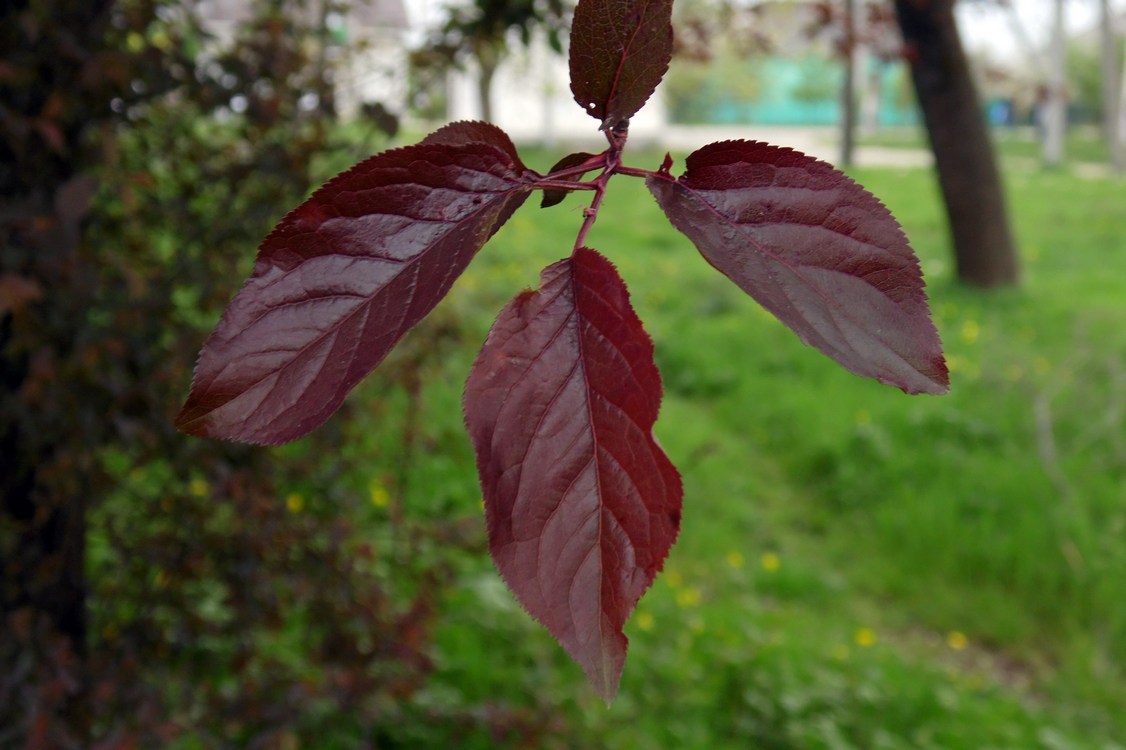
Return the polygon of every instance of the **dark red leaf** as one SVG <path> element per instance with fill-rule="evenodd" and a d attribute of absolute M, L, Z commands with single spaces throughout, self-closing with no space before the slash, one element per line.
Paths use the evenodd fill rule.
<path fill-rule="evenodd" d="M 551 169 L 548 174 L 548 178 L 555 172 L 573 167 L 578 167 L 594 157 L 593 153 L 577 152 L 563 156 Z M 544 190 L 540 208 L 546 208 L 562 203 L 569 191 L 561 188 L 549 188 Z M 573 182 L 582 178 L 582 173 L 562 178 Z"/>
<path fill-rule="evenodd" d="M 851 371 L 896 386 L 909 393 L 941 394 L 948 390 L 948 374 L 937 332 L 931 320 L 919 264 L 896 220 L 877 199 L 834 167 L 795 151 L 758 142 L 736 141 L 711 144 L 688 156 L 686 173 L 677 181 L 666 173 L 655 173 L 646 182 L 672 223 L 692 240 L 705 258 L 801 337 Z"/>
<path fill-rule="evenodd" d="M 445 125 L 424 138 L 419 145 L 427 145 L 442 144 L 454 146 L 460 146 L 472 143 L 481 143 L 490 145 L 511 157 L 513 167 L 523 168 L 517 150 L 506 132 L 495 125 L 481 121 L 459 121 Z"/>
<path fill-rule="evenodd" d="M 203 347 L 189 398 L 178 418 L 177 427 L 188 433 L 261 444 L 275 444 L 299 438 L 324 422 L 338 408 L 346 393 L 386 356 L 392 347 L 442 299 L 479 249 L 525 199 L 537 175 L 524 168 L 506 136 L 491 126 L 470 125 L 468 130 L 450 125 L 428 142 L 376 155 L 333 179 L 283 219 L 261 245 L 253 273 Z"/>
<path fill-rule="evenodd" d="M 600 121 L 603 129 L 611 128 L 633 116 L 647 101 L 667 71 L 672 52 L 673 34 L 671 20 L 672 0 L 580 0 L 575 10 L 570 40 L 570 64 L 571 86 L 575 99 L 586 112 Z"/>
<path fill-rule="evenodd" d="M 522 293 L 502 311 L 472 369 L 465 391 L 466 423 L 475 447 L 486 507 L 491 553 L 504 579 L 523 606 L 552 633 L 584 670 L 593 685 L 608 702 L 616 693 L 628 643 L 621 627 L 662 566 L 679 528 L 682 488 L 679 476 L 651 433 L 663 394 L 651 344 L 629 302 L 628 292 L 613 266 L 597 252 L 582 247 L 571 257 L 543 270 L 540 291 Z"/>

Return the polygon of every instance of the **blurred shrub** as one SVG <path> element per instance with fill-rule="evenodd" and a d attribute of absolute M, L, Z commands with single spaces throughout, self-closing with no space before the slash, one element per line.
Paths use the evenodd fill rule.
<path fill-rule="evenodd" d="M 287 454 L 185 438 L 171 427 L 202 339 L 253 262 L 253 249 L 275 222 L 319 180 L 317 155 L 353 149 L 331 117 L 331 74 L 318 52 L 326 37 L 295 0 L 262 0 L 226 49 L 206 34 L 191 4 L 158 0 L 9 2 L 0 12 L 0 113 L 0 374 L 3 513 L 0 517 L 0 747 L 383 747 L 466 734 L 535 736 L 540 720 L 532 710 L 447 704 L 439 711 L 414 698 L 431 673 L 431 634 L 437 609 L 461 557 L 480 552 L 479 530 L 437 520 L 398 525 L 396 536 L 429 551 L 417 560 L 393 558 L 393 538 L 360 528 L 363 502 L 340 459 L 346 414 Z M 394 118 L 377 117 L 371 124 L 391 131 Z M 400 367 L 402 384 L 418 378 Z M 372 132 L 362 147 L 386 138 Z"/>

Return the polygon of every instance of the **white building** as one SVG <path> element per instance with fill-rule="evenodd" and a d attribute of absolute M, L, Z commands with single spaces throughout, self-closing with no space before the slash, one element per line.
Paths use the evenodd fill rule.
<path fill-rule="evenodd" d="M 574 101 L 571 91 L 567 56 L 553 52 L 542 35 L 536 34 L 529 49 L 515 43 L 495 74 L 492 92 L 493 121 L 516 140 L 551 145 L 555 143 L 605 145 L 604 137 L 598 131 L 600 123 L 589 115 Z M 463 71 L 453 71 L 448 78 L 449 116 L 451 120 L 480 119 L 481 115 L 477 92 L 478 71 L 471 64 Z M 630 120 L 630 137 L 633 142 L 657 140 L 668 122 L 659 87 L 642 110 Z"/>
<path fill-rule="evenodd" d="M 325 19 L 334 44 L 329 53 L 337 73 L 336 102 L 341 114 L 346 117 L 355 115 L 364 102 L 380 102 L 392 111 L 400 114 L 406 109 L 408 52 L 407 41 L 411 25 L 403 0 L 352 0 L 346 14 L 327 13 Z M 251 0 L 198 0 L 195 9 L 208 31 L 215 36 L 221 46 L 235 38 L 238 27 L 251 19 L 253 4 Z M 311 26 L 319 23 L 324 7 L 321 3 L 307 3 L 302 10 Z"/>

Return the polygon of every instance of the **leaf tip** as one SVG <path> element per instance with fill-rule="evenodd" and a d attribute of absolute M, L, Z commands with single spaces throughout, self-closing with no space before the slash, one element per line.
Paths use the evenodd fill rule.
<path fill-rule="evenodd" d="M 950 380 L 948 367 L 944 358 L 940 358 L 937 364 L 936 371 L 931 380 L 932 387 L 924 393 L 937 396 L 946 395 L 950 389 Z"/>
<path fill-rule="evenodd" d="M 922 377 L 914 377 L 906 381 L 901 374 L 895 375 L 878 375 L 875 379 L 883 384 L 896 387 L 908 395 L 924 395 L 939 396 L 946 395 L 950 389 L 949 371 L 944 358 L 940 355 L 937 360 L 931 362 L 929 367 L 916 367 L 915 374 Z"/>
<path fill-rule="evenodd" d="M 629 640 L 623 634 L 619 634 L 621 638 L 620 649 L 617 642 L 603 645 L 598 658 L 588 665 L 585 660 L 580 663 L 591 685 L 609 709 L 619 690 L 621 677 L 624 667 L 626 646 Z"/>

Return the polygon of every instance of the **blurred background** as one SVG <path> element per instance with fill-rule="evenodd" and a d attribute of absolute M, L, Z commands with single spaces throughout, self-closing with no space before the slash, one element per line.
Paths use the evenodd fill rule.
<path fill-rule="evenodd" d="M 686 481 L 684 525 L 664 571 L 626 626 L 631 648 L 618 699 L 607 709 L 558 646 L 515 605 L 487 557 L 480 493 L 460 408 L 462 382 L 497 310 L 569 249 L 581 220 L 581 195 L 542 212 L 530 201 L 493 239 L 446 299 L 351 396 L 325 428 L 293 444 L 265 450 L 184 437 L 172 428 L 203 339 L 250 270 L 261 237 L 320 182 L 375 152 L 412 142 L 449 120 L 487 117 L 513 134 L 528 165 L 542 172 L 571 149 L 598 147 L 596 125 L 570 100 L 566 57 L 568 0 L 38 0 L 0 4 L 0 748 L 859 748 L 1126 748 L 1126 184 L 1123 172 L 1125 6 L 1121 0 L 768 0 L 677 0 L 675 58 L 662 86 L 632 124 L 626 164 L 653 169 L 715 139 L 749 138 L 795 147 L 841 166 L 893 209 L 920 256 L 953 378 L 949 396 L 916 398 L 853 376 L 808 347 L 709 267 L 662 217 L 640 180 L 615 179 L 589 242 L 617 263 L 654 343 L 667 394 L 657 434 Z"/>

